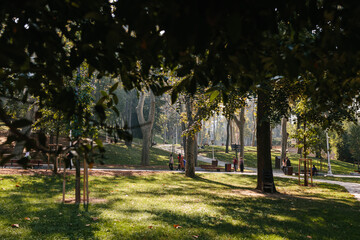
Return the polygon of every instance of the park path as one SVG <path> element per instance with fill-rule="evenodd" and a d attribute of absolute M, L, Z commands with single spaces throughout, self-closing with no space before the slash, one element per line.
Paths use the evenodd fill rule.
<path fill-rule="evenodd" d="M 356 183 L 348 182 L 344 182 L 331 180 L 321 179 L 315 179 L 314 182 L 319 182 L 339 185 L 342 186 L 352 195 L 359 201 L 360 201 L 360 184 Z M 281 170 L 277 169 L 273 169 L 273 175 L 276 177 L 287 178 L 298 179 L 298 177 L 291 176 L 285 175 L 284 174 Z M 235 174 L 252 175 L 256 175 L 257 173 L 257 169 L 248 167 L 245 166 L 246 169 L 252 171 L 250 172 L 242 172 L 244 173 L 236 172 L 226 172 L 229 173 Z M 156 148 L 163 149 L 163 150 L 171 152 L 172 148 L 172 144 L 160 144 L 155 146 Z M 198 160 L 204 162 L 208 163 L 212 163 L 212 159 L 204 156 L 198 155 Z M 352 175 L 336 175 L 336 174 L 332 176 L 334 177 L 351 178 L 360 178 L 360 176 Z M 173 151 L 177 154 L 181 152 L 183 155 L 183 150 L 177 147 Z M 225 166 L 226 162 L 220 161 L 218 161 L 218 166 Z"/>

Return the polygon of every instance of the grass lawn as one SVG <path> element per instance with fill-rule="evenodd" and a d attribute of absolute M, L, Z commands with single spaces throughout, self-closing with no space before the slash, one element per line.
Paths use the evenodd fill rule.
<path fill-rule="evenodd" d="M 128 147 L 123 143 L 118 143 L 116 144 L 109 144 L 105 145 L 105 151 L 104 158 L 99 157 L 95 158 L 95 163 L 99 163 L 97 162 L 102 161 L 106 164 L 105 165 L 109 164 L 124 165 L 128 168 L 138 168 L 141 163 L 141 158 L 142 146 L 137 144 L 132 144 L 132 147 Z M 152 147 L 150 150 L 150 166 L 157 166 L 157 168 L 168 168 L 169 157 L 169 153 L 166 151 Z"/>
<path fill-rule="evenodd" d="M 331 160 L 332 173 L 337 174 L 348 174 L 355 170 L 353 164 L 336 160 Z M 256 168 L 257 164 L 257 156 L 256 147 L 245 147 L 244 159 L 245 167 L 251 167 Z M 221 161 L 227 162 L 231 162 L 235 155 L 235 151 L 230 151 L 229 153 L 225 153 L 225 146 L 214 146 L 214 152 L 215 158 Z M 293 166 L 297 166 L 300 155 L 291 153 L 288 156 Z M 212 146 L 205 146 L 205 149 L 200 149 L 199 152 L 204 154 L 208 157 L 212 158 Z M 275 165 L 275 156 L 279 156 L 281 155 L 279 151 L 271 150 L 271 157 L 273 164 L 273 168 Z M 320 171 L 320 159 L 312 158 L 314 163 Z M 327 161 L 322 159 L 323 172 L 327 172 Z"/>
<path fill-rule="evenodd" d="M 315 176 L 312 178 L 317 179 L 322 179 L 335 181 L 348 182 L 356 183 L 360 184 L 360 178 L 352 177 L 354 178 L 350 177 L 330 177 L 326 176 L 328 177 L 320 176 Z"/>
<path fill-rule="evenodd" d="M 360 225 L 358 217 L 360 210 L 360 204 L 340 186 L 325 184 L 318 184 L 314 187 L 301 187 L 296 185 L 296 180 L 288 179 L 275 179 L 278 191 L 282 194 L 264 195 L 253 190 L 256 184 L 256 177 L 237 174 L 198 174 L 196 179 L 190 179 L 179 173 L 160 173 L 151 175 L 133 176 L 90 177 L 91 198 L 102 199 L 106 201 L 90 205 L 86 212 L 82 205 L 60 204 L 62 180 L 60 176 L 38 176 L 4 175 L 0 176 L 0 239 L 167 239 L 338 239 L 360 239 Z M 67 188 L 69 197 L 73 197 L 73 176 Z M 19 228 L 12 228 L 11 224 L 19 224 Z"/>

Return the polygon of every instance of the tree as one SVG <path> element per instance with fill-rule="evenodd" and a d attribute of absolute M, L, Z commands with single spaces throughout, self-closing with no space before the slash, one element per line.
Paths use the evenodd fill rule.
<path fill-rule="evenodd" d="M 239 129 L 240 141 L 240 158 L 244 158 L 244 151 L 245 141 L 244 137 L 245 119 L 245 106 L 241 107 L 240 112 L 239 119 L 234 115 L 233 114 L 233 118 Z"/>
<path fill-rule="evenodd" d="M 149 152 L 151 144 L 151 136 L 152 128 L 154 123 L 155 111 L 155 97 L 151 90 L 149 93 L 150 97 L 150 108 L 148 114 L 147 120 L 145 120 L 144 115 L 144 111 L 145 95 L 142 91 L 140 94 L 139 100 L 138 104 L 136 108 L 138 119 L 142 133 L 143 137 L 142 146 L 142 151 L 141 164 L 144 166 L 148 166 L 150 163 L 149 156 Z"/>
<path fill-rule="evenodd" d="M 144 81 L 154 68 L 169 67 L 176 70 L 179 77 L 184 77 L 178 85 L 172 87 L 171 95 L 173 103 L 181 92 L 195 94 L 198 87 L 231 89 L 235 86 L 242 95 L 251 92 L 262 92 L 267 84 L 271 83 L 273 89 L 280 89 L 277 85 L 277 77 L 295 83 L 306 81 L 301 91 L 313 104 L 313 110 L 322 114 L 335 106 L 345 109 L 360 98 L 358 76 L 360 48 L 359 44 L 358 5 L 353 1 L 332 2 L 328 1 L 267 1 L 255 3 L 247 1 L 210 1 L 205 5 L 200 1 L 175 2 L 171 1 L 109 1 L 91 0 L 85 3 L 54 0 L 45 4 L 41 1 L 22 4 L 8 0 L 0 2 L 1 29 L 0 48 L 5 50 L 0 53 L 2 73 L 0 90 L 3 95 L 15 95 L 25 89 L 35 97 L 41 97 L 40 105 L 53 106 L 69 113 L 74 113 L 71 91 L 63 86 L 64 79 L 71 77 L 78 66 L 84 62 L 89 64 L 90 73 L 97 69 L 100 73 L 120 75 L 126 89 L 148 87 L 157 95 L 169 89 L 164 78 L 156 76 Z M 0 117 L 12 130 L 18 136 L 22 136 L 11 123 L 8 116 L 1 111 Z M 269 162 L 268 154 L 262 151 L 259 160 Z M 104 109 L 99 104 L 95 110 L 102 116 Z M 227 91 L 222 91 L 223 99 L 227 101 Z M 264 120 L 258 118 L 257 122 L 267 121 L 268 117 L 263 114 Z M 65 99 L 68 104 L 58 104 L 60 99 Z M 268 97 L 264 95 L 258 103 L 263 103 Z M 327 124 L 333 120 L 327 118 L 322 120 Z M 268 144 L 268 142 L 257 139 L 259 143 Z M 43 85 L 47 86 L 47 90 L 41 89 Z"/>
<path fill-rule="evenodd" d="M 260 89 L 257 94 L 258 98 L 257 111 L 257 133 L 256 137 L 258 142 L 257 145 L 257 168 L 258 172 L 257 179 L 257 189 L 264 191 L 271 192 L 276 192 L 275 183 L 274 185 L 272 174 L 272 169 L 270 149 L 270 122 L 269 115 L 270 117 L 269 95 L 266 90 Z M 270 183 L 270 189 L 265 187 Z"/>
<path fill-rule="evenodd" d="M 281 162 L 284 162 L 285 157 L 286 159 L 287 145 L 288 136 L 287 129 L 287 118 L 285 117 L 283 117 L 281 121 Z"/>
<path fill-rule="evenodd" d="M 350 145 L 349 148 L 351 153 L 353 157 L 353 158 L 357 160 L 357 166 L 359 170 L 360 156 L 360 126 L 358 125 L 353 125 L 350 127 L 349 144 Z"/>

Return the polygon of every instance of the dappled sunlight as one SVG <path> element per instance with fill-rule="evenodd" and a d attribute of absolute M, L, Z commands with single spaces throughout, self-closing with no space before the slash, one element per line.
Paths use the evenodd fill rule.
<path fill-rule="evenodd" d="M 2 181 L 4 190 L 0 191 L 0 204 L 5 207 L 0 209 L 0 225 L 5 226 L 18 222 L 24 229 L 20 230 L 23 237 L 41 233 L 48 238 L 62 237 L 75 238 L 99 238 L 116 239 L 120 237 L 128 239 L 133 238 L 156 239 L 160 235 L 167 239 L 181 239 L 185 235 L 190 239 L 192 235 L 200 236 L 204 239 L 232 239 L 236 238 L 259 239 L 263 236 L 273 236 L 273 239 L 302 239 L 309 235 L 316 239 L 330 237 L 328 231 L 329 227 L 334 228 L 332 236 L 341 236 L 341 231 L 352 231 L 352 224 L 357 216 L 355 211 L 360 211 L 360 204 L 354 200 L 349 199 L 349 195 L 342 187 L 325 184 L 320 184 L 313 187 L 304 187 L 296 185 L 296 181 L 291 179 L 276 179 L 278 194 L 265 194 L 255 190 L 256 177 L 232 174 L 200 174 L 194 179 L 188 178 L 181 174 L 171 173 L 164 173 L 140 176 L 126 176 L 90 177 L 90 204 L 88 212 L 83 210 L 82 205 L 60 204 L 61 194 L 62 178 L 55 176 L 4 176 Z M 67 176 L 67 199 L 74 198 L 74 176 Z M 1 236 L 13 236 L 12 229 L 8 229 Z M 107 202 L 92 202 L 91 199 L 102 199 Z M 25 221 L 24 217 L 34 218 L 39 220 Z M 10 214 L 20 207 L 18 212 L 5 219 Z M 44 231 L 43 224 L 48 224 L 49 228 Z M 22 187 L 15 187 L 18 182 Z M 75 229 L 83 229 L 77 233 Z M 338 222 L 339 217 L 344 220 Z"/>

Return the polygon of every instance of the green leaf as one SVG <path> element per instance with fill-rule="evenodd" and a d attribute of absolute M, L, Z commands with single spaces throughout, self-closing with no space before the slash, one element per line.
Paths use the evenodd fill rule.
<path fill-rule="evenodd" d="M 220 92 L 217 90 L 216 90 L 212 92 L 210 96 L 210 102 L 213 102 L 215 98 L 217 98 Z"/>
<path fill-rule="evenodd" d="M 101 90 L 100 92 L 102 96 L 107 97 L 109 95 L 105 92 L 107 91 Z"/>
<path fill-rule="evenodd" d="M 118 88 L 119 82 L 117 82 L 110 88 L 109 92 L 112 93 Z"/>
<path fill-rule="evenodd" d="M 116 106 L 118 103 L 118 99 L 117 95 L 112 93 L 113 99 L 113 100 Z"/>
<path fill-rule="evenodd" d="M 97 140 L 94 140 L 98 147 L 103 148 L 103 144 L 101 140 L 99 139 L 95 139 Z"/>
<path fill-rule="evenodd" d="M 119 118 L 120 114 L 118 110 L 114 105 L 111 109 L 112 109 Z"/>
<path fill-rule="evenodd" d="M 105 97 L 101 97 L 103 98 L 100 98 L 96 104 L 97 105 L 102 105 L 107 98 Z"/>
<path fill-rule="evenodd" d="M 28 126 L 32 124 L 32 121 L 22 118 L 24 119 L 15 120 L 12 124 L 13 127 L 18 128 L 22 128 Z"/>

